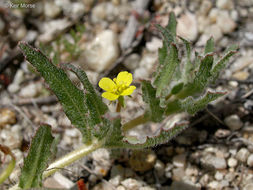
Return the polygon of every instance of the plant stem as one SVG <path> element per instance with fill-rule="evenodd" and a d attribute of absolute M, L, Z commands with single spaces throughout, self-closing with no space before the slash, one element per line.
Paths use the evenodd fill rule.
<path fill-rule="evenodd" d="M 43 174 L 43 178 L 45 178 L 51 175 L 56 172 L 56 171 L 69 165 L 85 156 L 90 153 L 94 151 L 102 146 L 102 143 L 100 142 L 93 142 L 89 145 L 84 145 L 79 148 L 60 158 L 51 164 L 49 166 L 44 172 Z"/>
<path fill-rule="evenodd" d="M 102 147 L 103 143 L 102 141 L 94 141 L 89 145 L 83 145 L 79 148 L 60 158 L 51 164 L 49 166 L 44 172 L 42 178 L 44 179 L 55 173 L 57 171 L 69 165 L 85 156 L 90 153 L 101 147 Z M 9 190 L 21 190 L 17 183 L 16 185 L 10 188 Z"/>
<path fill-rule="evenodd" d="M 0 184 L 2 184 L 9 176 L 12 172 L 15 167 L 16 161 L 14 157 L 12 157 L 12 159 L 4 171 L 1 173 L 0 178 Z"/>
<path fill-rule="evenodd" d="M 122 128 L 123 132 L 125 132 L 137 126 L 138 125 L 146 123 L 148 121 L 144 116 L 144 115 L 145 114 L 141 115 L 130 121 L 123 125 Z"/>

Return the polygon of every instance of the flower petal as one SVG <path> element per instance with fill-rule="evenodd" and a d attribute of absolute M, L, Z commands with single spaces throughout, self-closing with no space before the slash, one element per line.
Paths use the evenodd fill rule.
<path fill-rule="evenodd" d="M 112 92 L 113 90 L 113 89 L 117 88 L 116 84 L 111 79 L 107 77 L 102 78 L 99 82 L 99 87 L 106 91 Z"/>
<path fill-rule="evenodd" d="M 119 84 L 120 84 L 121 81 L 125 83 L 126 86 L 129 86 L 132 82 L 132 74 L 127 72 L 128 71 L 122 71 L 124 72 L 120 72 L 117 76 L 117 80 L 116 80 L 118 85 Z"/>
<path fill-rule="evenodd" d="M 130 87 L 123 91 L 120 95 L 124 96 L 129 95 L 131 95 L 136 88 L 135 86 L 130 86 Z"/>
<path fill-rule="evenodd" d="M 114 94 L 110 92 L 104 92 L 103 94 L 102 92 L 102 97 L 103 97 L 111 101 L 118 99 L 119 95 Z"/>

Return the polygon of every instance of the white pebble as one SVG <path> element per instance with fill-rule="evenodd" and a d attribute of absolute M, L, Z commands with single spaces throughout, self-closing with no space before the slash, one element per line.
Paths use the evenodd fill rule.
<path fill-rule="evenodd" d="M 238 162 L 235 158 L 232 157 L 228 159 L 228 166 L 232 168 L 236 167 Z"/>
<path fill-rule="evenodd" d="M 105 30 L 96 36 L 96 37 L 93 41 L 88 44 L 87 43 L 87 48 L 85 50 L 83 56 L 82 55 L 80 59 L 81 61 L 80 63 L 84 63 L 88 65 L 88 67 L 98 72 L 104 71 L 112 66 L 117 58 L 118 58 L 119 52 L 117 37 L 117 36 L 113 31 L 109 30 Z M 85 61 L 83 61 L 84 57 Z"/>
<path fill-rule="evenodd" d="M 224 121 L 227 126 L 232 130 L 234 130 L 232 131 L 236 130 L 240 129 L 243 125 L 242 121 L 240 120 L 239 116 L 234 114 L 235 115 L 231 115 L 227 117 L 226 117 Z"/>
<path fill-rule="evenodd" d="M 253 154 L 250 154 L 250 155 L 247 160 L 247 165 L 251 167 L 253 167 Z"/>
<path fill-rule="evenodd" d="M 242 162 L 246 162 L 250 154 L 250 153 L 246 148 L 242 148 L 237 152 L 236 157 L 237 159 Z"/>

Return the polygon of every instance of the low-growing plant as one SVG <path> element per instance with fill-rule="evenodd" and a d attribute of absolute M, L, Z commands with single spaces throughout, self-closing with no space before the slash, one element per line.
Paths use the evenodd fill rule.
<path fill-rule="evenodd" d="M 20 42 L 19 46 L 27 60 L 35 67 L 58 98 L 66 115 L 75 127 L 81 131 L 84 145 L 78 149 L 53 162 L 47 168 L 47 163 L 51 155 L 50 148 L 53 142 L 50 126 L 46 125 L 40 126 L 32 142 L 28 156 L 25 158 L 18 186 L 16 186 L 12 189 L 39 187 L 42 185 L 42 180 L 52 174 L 59 169 L 68 165 L 99 148 L 120 148 L 141 149 L 155 146 L 169 141 L 188 127 L 187 123 L 184 122 L 178 123 L 168 129 L 162 127 L 158 135 L 150 137 L 146 137 L 145 142 L 140 142 L 136 139 L 125 135 L 127 131 L 139 125 L 149 122 L 160 123 L 170 115 L 185 112 L 193 114 L 202 109 L 210 102 L 215 100 L 226 93 L 207 90 L 207 86 L 215 81 L 219 75 L 220 71 L 224 69 L 230 57 L 236 53 L 236 49 L 232 48 L 228 49 L 225 54 L 216 61 L 214 59 L 214 42 L 212 38 L 207 41 L 204 52 L 197 54 L 196 52 L 193 60 L 190 42 L 182 38 L 177 38 L 176 33 L 176 23 L 175 15 L 171 12 L 168 25 L 164 28 L 159 25 L 157 26 L 163 36 L 163 46 L 158 51 L 159 63 L 157 69 L 153 76 L 152 80 L 141 80 L 142 99 L 146 104 L 144 114 L 137 117 L 123 124 L 118 114 L 110 114 L 109 109 L 88 79 L 86 73 L 82 70 L 70 64 L 60 64 L 58 67 L 51 63 L 49 59 L 38 50 L 33 48 L 24 42 Z M 124 96 L 130 96 L 136 87 L 132 85 L 132 74 L 125 71 L 119 73 L 117 77 L 112 80 L 106 77 L 100 80 L 99 85 L 105 91 L 101 96 L 111 101 L 117 101 L 117 112 L 120 112 L 122 107 L 125 107 L 124 100 Z M 67 76 L 65 69 L 73 72 L 79 79 L 83 86 L 82 90 L 76 87 Z M 185 61 L 179 58 L 178 51 L 178 40 L 182 41 L 185 47 L 186 57 Z"/>

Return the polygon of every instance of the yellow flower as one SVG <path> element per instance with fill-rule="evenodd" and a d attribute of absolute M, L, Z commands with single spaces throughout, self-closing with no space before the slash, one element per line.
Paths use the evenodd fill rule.
<path fill-rule="evenodd" d="M 136 88 L 134 85 L 130 86 L 130 85 L 132 82 L 132 74 L 127 72 L 128 71 L 123 71 L 118 74 L 117 77 L 112 80 L 110 78 L 106 77 L 102 78 L 99 82 L 99 87 L 106 91 L 107 92 L 102 93 L 102 97 L 103 97 L 111 101 L 118 99 L 120 96 L 124 96 L 131 95 Z"/>

